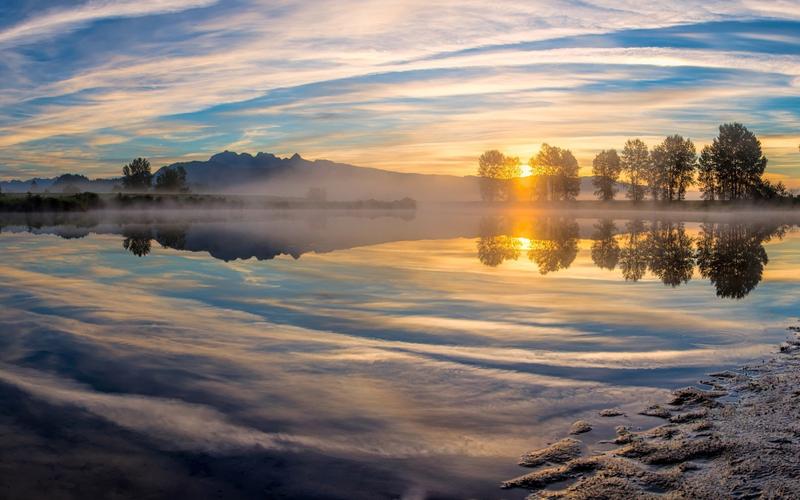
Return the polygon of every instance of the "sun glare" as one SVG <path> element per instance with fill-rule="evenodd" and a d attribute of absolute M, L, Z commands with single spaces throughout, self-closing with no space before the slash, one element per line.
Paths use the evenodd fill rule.
<path fill-rule="evenodd" d="M 532 175 L 532 169 L 530 165 L 522 165 L 521 168 L 521 177 L 527 177 Z"/>
<path fill-rule="evenodd" d="M 530 238 L 520 237 L 516 237 L 515 239 L 519 246 L 519 249 L 522 250 L 526 251 L 531 249 L 533 245 L 533 243 Z"/>

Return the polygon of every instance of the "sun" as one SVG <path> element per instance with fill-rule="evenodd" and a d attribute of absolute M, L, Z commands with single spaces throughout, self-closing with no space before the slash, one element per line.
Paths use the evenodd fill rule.
<path fill-rule="evenodd" d="M 529 165 L 521 165 L 521 172 L 520 177 L 527 177 L 532 175 L 533 174 L 532 167 Z"/>

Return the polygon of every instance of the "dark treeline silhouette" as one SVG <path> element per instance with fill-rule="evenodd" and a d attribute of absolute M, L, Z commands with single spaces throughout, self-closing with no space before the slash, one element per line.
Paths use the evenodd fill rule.
<path fill-rule="evenodd" d="M 740 123 L 721 124 L 718 136 L 698 154 L 692 141 L 677 134 L 669 136 L 650 150 L 641 139 L 628 140 L 619 154 L 615 149 L 604 150 L 597 154 L 592 163 L 594 194 L 601 202 L 614 200 L 623 176 L 627 197 L 636 203 L 648 199 L 667 203 L 684 200 L 688 189 L 696 184 L 704 199 L 710 201 L 773 200 L 789 200 L 793 197 L 781 182 L 773 183 L 763 177 L 767 163 L 758 138 Z M 532 176 L 520 179 L 519 158 L 507 157 L 497 150 L 488 151 L 480 157 L 478 173 L 483 201 L 547 201 L 554 202 L 575 200 L 580 192 L 579 164 L 569 150 L 543 144 L 539 152 L 529 159 Z"/>
<path fill-rule="evenodd" d="M 189 191 L 187 180 L 187 172 L 183 166 L 164 167 L 158 174 L 152 174 L 149 160 L 140 157 L 133 160 L 122 168 L 122 186 L 124 190 L 135 192 L 146 192 L 153 188 L 153 182 L 155 179 L 155 189 L 162 192 L 185 193 Z"/>
<path fill-rule="evenodd" d="M 607 219 L 596 222 L 591 235 L 592 243 L 590 250 L 592 262 L 599 268 L 613 270 L 618 268 L 626 281 L 640 281 L 649 272 L 667 286 L 675 287 L 690 282 L 696 270 L 713 284 L 719 297 L 741 299 L 752 291 L 761 280 L 764 267 L 768 260 L 763 244 L 773 238 L 783 238 L 788 226 L 777 223 L 704 223 L 697 237 L 689 236 L 683 223 L 667 220 L 632 220 L 619 227 L 615 221 Z M 487 266 L 495 267 L 507 260 L 516 260 L 521 257 L 527 240 L 527 257 L 536 264 L 543 275 L 570 267 L 578 253 L 579 227 L 575 219 L 567 216 L 537 218 L 526 238 L 504 235 L 502 221 L 496 217 L 486 218 L 481 225 L 481 236 L 477 242 L 478 259 Z"/>

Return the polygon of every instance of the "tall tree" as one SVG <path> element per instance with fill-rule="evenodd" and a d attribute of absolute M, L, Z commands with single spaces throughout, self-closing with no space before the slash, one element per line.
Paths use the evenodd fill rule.
<path fill-rule="evenodd" d="M 699 181 L 705 199 L 737 200 L 754 197 L 756 191 L 762 181 L 762 177 L 768 161 L 762 152 L 760 140 L 742 124 L 736 123 L 720 125 L 718 137 L 701 151 L 699 163 Z"/>
<path fill-rule="evenodd" d="M 545 143 L 541 147 L 537 155 L 531 158 L 529 163 L 538 181 L 547 186 L 546 196 L 550 201 L 573 200 L 577 197 L 580 191 L 580 180 L 578 176 L 579 168 L 578 163 L 571 151 L 549 145 Z"/>
<path fill-rule="evenodd" d="M 647 145 L 640 138 L 627 141 L 622 151 L 620 160 L 622 171 L 628 176 L 629 186 L 626 196 L 634 202 L 639 202 L 643 200 L 645 196 L 651 168 L 651 160 Z"/>
<path fill-rule="evenodd" d="M 595 194 L 601 201 L 612 201 L 617 191 L 616 186 L 621 170 L 621 161 L 615 149 L 610 150 L 604 150 L 597 154 L 593 161 L 593 183 L 596 189 Z"/>
<path fill-rule="evenodd" d="M 146 191 L 151 187 L 152 179 L 152 175 L 150 167 L 150 162 L 144 158 L 137 158 L 123 167 L 123 177 L 122 181 L 125 188 L 131 190 L 141 190 Z"/>
<path fill-rule="evenodd" d="M 518 157 L 507 157 L 497 150 L 491 150 L 483 153 L 479 158 L 478 175 L 480 178 L 480 188 L 482 198 L 486 201 L 493 201 L 497 199 L 507 199 L 510 193 L 510 181 L 515 178 L 521 176 L 520 162 Z"/>
<path fill-rule="evenodd" d="M 692 141 L 676 134 L 668 137 L 659 145 L 654 148 L 652 153 L 653 165 L 657 174 L 656 179 L 660 193 L 659 198 L 665 201 L 681 200 L 685 199 L 686 190 L 694 181 L 694 174 L 696 167 L 696 150 Z"/>

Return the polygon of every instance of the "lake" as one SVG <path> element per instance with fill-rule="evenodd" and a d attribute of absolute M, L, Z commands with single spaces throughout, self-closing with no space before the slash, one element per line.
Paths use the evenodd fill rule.
<path fill-rule="evenodd" d="M 0 497 L 117 498 L 523 498 L 526 492 L 499 490 L 499 482 L 525 472 L 516 465 L 518 455 L 562 437 L 572 422 L 614 406 L 632 416 L 650 402 L 661 402 L 669 390 L 697 381 L 710 371 L 734 367 L 772 353 L 797 319 L 800 245 L 796 216 L 686 213 L 664 214 L 482 211 L 442 207 L 415 211 L 359 212 L 267 211 L 63 215 L 5 215 L 0 218 Z M 589 433 L 595 439 L 611 432 L 612 422 Z"/>

